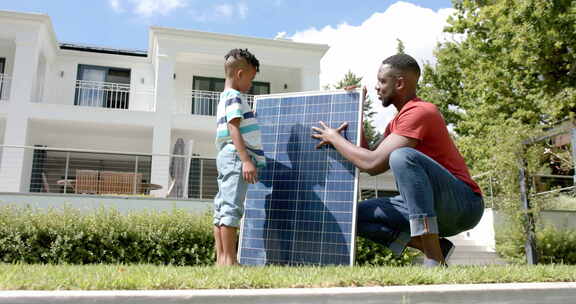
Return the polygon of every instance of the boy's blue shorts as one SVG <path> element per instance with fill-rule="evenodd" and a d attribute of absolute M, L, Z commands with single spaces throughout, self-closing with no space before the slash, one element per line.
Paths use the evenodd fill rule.
<path fill-rule="evenodd" d="M 217 156 L 216 162 L 218 173 L 217 179 L 219 190 L 214 199 L 214 206 L 213 225 L 220 226 L 239 227 L 244 210 L 244 202 L 246 195 L 248 184 L 242 176 L 242 162 L 239 157 L 233 144 L 228 144 L 220 150 Z"/>

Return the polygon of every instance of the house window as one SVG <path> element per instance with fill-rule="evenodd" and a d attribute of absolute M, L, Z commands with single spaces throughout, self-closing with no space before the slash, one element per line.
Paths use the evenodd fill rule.
<path fill-rule="evenodd" d="M 122 109 L 128 109 L 129 104 L 130 84 L 130 79 L 131 73 L 130 69 L 126 69 L 87 65 L 79 65 L 76 88 L 75 105 Z"/>
<path fill-rule="evenodd" d="M 250 90 L 248 93 L 248 94 L 253 95 L 259 95 L 270 94 L 270 83 L 266 82 L 258 82 L 254 81 Z"/>
<path fill-rule="evenodd" d="M 208 115 L 215 116 L 219 95 L 218 93 L 223 91 L 225 86 L 225 79 L 221 78 L 194 76 L 193 79 L 193 89 L 191 113 L 198 115 Z M 246 93 L 249 95 L 253 95 L 270 94 L 270 83 L 253 81 L 252 83 L 252 87 L 249 92 Z"/>

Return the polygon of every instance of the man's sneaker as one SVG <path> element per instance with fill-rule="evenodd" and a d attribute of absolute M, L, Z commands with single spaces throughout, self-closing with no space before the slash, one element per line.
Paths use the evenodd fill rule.
<path fill-rule="evenodd" d="M 445 238 L 440 238 L 439 241 L 442 253 L 444 257 L 446 263 L 454 251 L 455 247 L 451 241 Z"/>
<path fill-rule="evenodd" d="M 452 254 L 455 248 L 455 247 L 451 241 L 445 238 L 440 238 L 439 240 L 441 251 L 443 255 L 446 264 L 448 260 Z M 425 256 L 424 255 L 423 266 L 426 267 L 430 267 L 447 266 L 447 264 L 443 265 L 436 261 L 432 259 L 430 259 Z"/>

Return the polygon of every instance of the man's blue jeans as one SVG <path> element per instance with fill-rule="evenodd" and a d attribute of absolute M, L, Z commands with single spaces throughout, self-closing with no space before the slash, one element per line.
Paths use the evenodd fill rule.
<path fill-rule="evenodd" d="M 481 195 L 476 193 L 465 183 L 457 178 L 441 165 L 426 155 L 412 148 L 399 148 L 391 153 L 389 163 L 395 178 L 400 195 L 392 197 L 385 197 L 367 200 L 358 204 L 357 230 L 359 235 L 389 247 L 397 255 L 401 254 L 412 236 L 418 236 L 426 234 L 438 234 L 442 236 L 451 236 L 473 228 L 481 219 L 484 209 L 484 203 Z"/>

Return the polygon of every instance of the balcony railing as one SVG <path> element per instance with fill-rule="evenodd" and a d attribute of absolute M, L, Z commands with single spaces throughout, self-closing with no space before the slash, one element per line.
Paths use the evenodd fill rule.
<path fill-rule="evenodd" d="M 4 103 L 9 100 L 10 95 L 11 79 L 11 77 L 5 74 L 0 74 L 0 103 Z"/>
<path fill-rule="evenodd" d="M 181 103 L 177 113 L 186 114 L 200 115 L 211 116 L 216 116 L 217 107 L 220 96 L 220 92 L 196 90 L 192 90 L 191 92 L 185 95 L 185 99 L 183 103 Z M 254 99 L 254 95 L 245 94 L 248 103 L 252 107 Z"/>
<path fill-rule="evenodd" d="M 132 154 L 104 151 L 65 149 L 61 148 L 6 146 L 0 146 L 0 155 L 9 159 L 9 164 L 17 164 L 22 162 L 22 158 L 31 160 L 30 169 L 30 183 L 21 188 L 33 193 L 100 195 L 116 195 L 123 196 L 130 195 L 147 196 L 151 195 L 151 191 L 159 190 L 168 197 L 182 199 L 213 199 L 217 192 L 217 173 L 215 159 L 186 155 Z M 155 173 L 165 177 L 168 182 L 167 188 L 152 183 L 152 161 L 153 157 L 161 163 L 171 164 L 165 172 Z M 20 178 L 8 181 L 0 181 L 5 183 L 20 182 Z M 153 196 L 158 197 L 158 193 Z"/>
<path fill-rule="evenodd" d="M 136 89 L 132 86 L 128 84 L 80 80 L 76 80 L 75 105 L 80 106 L 130 110 L 151 112 L 155 111 L 154 96 L 154 88 L 142 88 Z"/>

